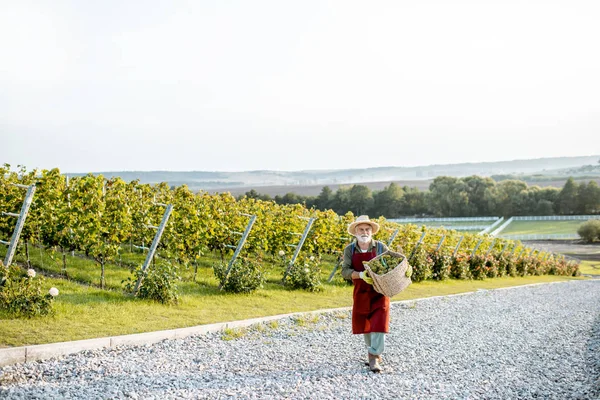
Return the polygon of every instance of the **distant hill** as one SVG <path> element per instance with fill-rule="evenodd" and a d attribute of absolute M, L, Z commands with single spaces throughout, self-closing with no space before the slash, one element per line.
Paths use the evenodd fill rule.
<path fill-rule="evenodd" d="M 317 196 L 322 190 L 324 186 L 328 186 L 334 192 L 341 187 L 353 185 L 351 184 L 331 184 L 327 185 L 296 185 L 274 186 L 241 187 L 221 188 L 214 190 L 209 190 L 209 192 L 229 192 L 235 196 L 242 195 L 253 189 L 262 195 L 268 195 L 272 197 L 278 195 L 282 196 L 288 193 L 293 193 L 304 196 Z M 421 191 L 428 190 L 430 185 L 433 180 L 413 180 L 362 182 L 358 184 L 368 187 L 372 191 L 379 191 L 383 189 L 393 182 L 402 187 L 406 186 L 410 188 L 415 188 Z M 568 178 L 567 177 L 546 179 L 524 179 L 520 177 L 514 177 L 510 179 L 516 179 L 524 181 L 530 186 L 551 187 L 562 188 Z M 596 177 L 588 176 L 574 179 L 577 184 L 586 183 L 593 180 L 600 185 L 600 175 Z M 504 179 L 494 179 L 498 182 Z"/>
<path fill-rule="evenodd" d="M 327 185 L 333 188 L 344 184 L 361 183 L 388 183 L 393 181 L 413 187 L 429 186 L 430 180 L 438 176 L 450 176 L 461 177 L 473 175 L 486 176 L 509 176 L 517 179 L 521 176 L 536 176 L 549 181 L 555 177 L 567 174 L 587 176 L 600 175 L 600 171 L 596 172 L 600 155 L 577 157 L 561 157 L 492 162 L 433 165 L 413 167 L 383 167 L 360 169 L 281 171 L 264 170 L 235 172 L 201 171 L 126 171 L 92 172 L 96 175 L 101 174 L 108 178 L 117 176 L 127 181 L 139 179 L 142 183 L 155 183 L 166 182 L 172 186 L 188 185 L 192 191 L 203 190 L 211 192 L 233 191 L 243 193 L 253 188 L 262 193 L 268 193 L 266 187 L 278 186 L 277 192 L 287 193 L 286 187 L 304 187 L 311 186 L 317 188 Z M 80 176 L 86 174 L 80 173 L 67 173 L 68 176 Z M 411 184 L 405 181 L 425 181 L 419 183 Z"/>
<path fill-rule="evenodd" d="M 236 187 L 222 188 L 214 190 L 207 190 L 210 192 L 229 192 L 235 196 L 242 195 L 254 188 L 260 195 L 268 195 L 272 197 L 279 195 L 284 195 L 287 193 L 294 193 L 303 196 L 317 196 L 322 190 L 324 186 L 328 186 L 334 192 L 341 187 L 352 185 L 348 183 L 346 184 L 332 184 L 310 185 L 290 185 L 268 186 L 244 187 Z M 411 188 L 416 188 L 420 190 L 428 190 L 432 180 L 426 180 L 386 181 L 362 182 L 359 184 L 366 186 L 373 191 L 379 191 L 383 189 L 393 182 L 402 187 L 407 186 Z"/>

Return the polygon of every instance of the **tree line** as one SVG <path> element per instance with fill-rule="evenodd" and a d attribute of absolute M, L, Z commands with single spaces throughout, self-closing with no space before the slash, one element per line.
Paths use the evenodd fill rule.
<path fill-rule="evenodd" d="M 340 188 L 334 192 L 328 186 L 324 186 L 318 196 L 304 196 L 293 193 L 273 197 L 259 193 L 253 189 L 238 197 L 244 197 L 272 201 L 278 204 L 302 204 L 309 208 L 324 210 L 330 209 L 341 215 L 351 211 L 354 215 L 366 214 L 377 217 L 393 218 L 422 215 L 444 217 L 543 215 L 600 214 L 600 186 L 594 181 L 578 184 L 571 176 L 562 188 L 531 186 L 521 180 L 505 180 L 497 182 L 488 177 L 473 176 L 460 178 L 441 176 L 434 179 L 427 191 L 391 183 L 380 191 L 373 191 L 366 186 L 358 184 Z"/>

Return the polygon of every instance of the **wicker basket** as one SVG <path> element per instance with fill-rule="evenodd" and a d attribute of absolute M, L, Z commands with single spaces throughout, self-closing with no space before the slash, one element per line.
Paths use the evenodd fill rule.
<path fill-rule="evenodd" d="M 388 297 L 393 297 L 402 291 L 412 283 L 410 276 L 412 273 L 412 268 L 409 264 L 404 254 L 391 251 L 388 250 L 367 262 L 363 262 L 365 269 L 373 280 L 373 286 L 376 291 Z M 372 271 L 369 263 L 376 261 L 384 255 L 391 255 L 399 259 L 401 259 L 398 265 L 390 271 L 382 275 L 378 275 Z"/>

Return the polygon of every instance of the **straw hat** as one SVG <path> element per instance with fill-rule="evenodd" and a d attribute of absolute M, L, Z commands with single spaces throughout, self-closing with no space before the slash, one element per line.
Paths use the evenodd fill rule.
<path fill-rule="evenodd" d="M 377 233 L 379 229 L 379 224 L 373 221 L 370 221 L 368 216 L 366 215 L 362 215 L 358 217 L 357 217 L 355 221 L 351 223 L 348 227 L 348 231 L 351 235 L 355 236 L 355 229 L 357 225 L 362 224 L 369 224 L 372 228 L 372 233 L 373 235 Z"/>

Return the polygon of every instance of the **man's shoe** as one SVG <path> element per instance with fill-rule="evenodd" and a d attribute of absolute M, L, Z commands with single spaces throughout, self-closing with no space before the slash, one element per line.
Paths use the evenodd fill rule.
<path fill-rule="evenodd" d="M 377 360 L 379 363 L 383 363 L 383 360 L 381 355 L 376 355 Z M 363 363 L 367 366 L 371 365 L 369 363 L 369 357 L 365 363 Z M 370 354 L 369 355 L 370 357 Z"/>
<path fill-rule="evenodd" d="M 378 361 L 379 361 L 379 356 L 375 355 L 373 355 L 369 353 L 369 365 L 370 369 L 372 372 L 377 373 L 381 372 L 381 368 Z"/>

